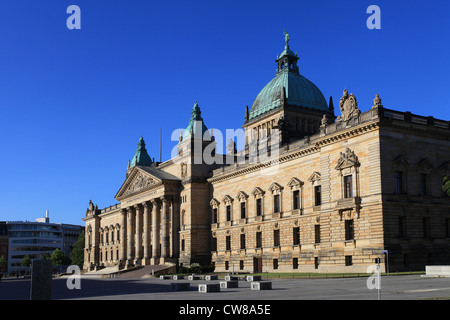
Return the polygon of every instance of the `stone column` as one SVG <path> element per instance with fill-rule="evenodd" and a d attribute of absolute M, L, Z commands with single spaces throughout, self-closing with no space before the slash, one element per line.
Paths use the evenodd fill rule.
<path fill-rule="evenodd" d="M 161 234 L 161 257 L 164 258 L 168 258 L 169 256 L 170 243 L 169 240 L 169 203 L 168 198 L 164 196 L 160 198 L 162 202 L 161 219 L 161 229 L 162 227 Z"/>
<path fill-rule="evenodd" d="M 179 245 L 180 219 L 180 211 L 179 196 L 174 196 L 172 202 L 172 257 L 177 258 L 179 257 Z"/>
<path fill-rule="evenodd" d="M 150 260 L 151 256 L 150 247 L 150 212 L 152 207 L 151 203 L 147 202 L 146 201 L 143 205 L 144 209 L 143 214 L 143 239 L 144 251 L 143 256 L 144 260 L 144 264 L 148 264 Z"/>
<path fill-rule="evenodd" d="M 159 218 L 160 213 L 158 200 L 154 199 L 152 201 L 153 210 L 152 211 L 152 264 L 157 264 L 159 263 L 160 253 L 160 236 L 159 232 L 160 228 L 159 226 L 160 222 L 160 216 Z"/>
<path fill-rule="evenodd" d="M 129 209 L 128 207 L 127 218 L 127 264 L 132 264 L 134 259 L 134 215 L 135 217 L 134 209 L 130 207 Z"/>
<path fill-rule="evenodd" d="M 135 264 L 140 264 L 141 260 L 143 256 L 142 251 L 142 206 L 139 204 L 134 206 L 135 210 L 135 220 L 136 224 L 135 239 Z"/>
<path fill-rule="evenodd" d="M 121 216 L 120 235 L 120 248 L 121 252 L 120 259 L 120 264 L 125 263 L 127 257 L 126 252 L 127 254 L 127 238 L 126 234 L 127 226 L 126 220 L 127 214 L 127 210 L 122 208 L 121 212 Z"/>

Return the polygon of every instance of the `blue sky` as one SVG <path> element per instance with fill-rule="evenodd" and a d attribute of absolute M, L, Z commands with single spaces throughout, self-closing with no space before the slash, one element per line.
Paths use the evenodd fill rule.
<path fill-rule="evenodd" d="M 0 6 L 0 137 L 1 147 L 0 220 L 34 220 L 49 211 L 52 222 L 81 224 L 90 199 L 101 208 L 117 203 L 114 197 L 124 180 L 128 160 L 134 155 L 139 137 L 143 136 L 151 156 L 159 160 L 159 133 L 163 132 L 163 160 L 167 160 L 175 143 L 169 139 L 173 130 L 187 126 L 193 104 L 197 100 L 207 127 L 221 130 L 238 128 L 243 124 L 245 105 L 251 106 L 258 93 L 275 75 L 275 57 L 284 50 L 283 30 L 290 32 L 290 49 L 298 51 L 300 72 L 320 88 L 327 100 L 331 96 L 338 102 L 344 88 L 355 94 L 362 112 L 368 110 L 376 93 L 380 94 L 384 107 L 450 120 L 449 94 L 450 54 L 450 2 L 446 0 L 418 1 L 357 0 L 349 1 L 194 1 L 154 1 L 132 0 L 93 1 L 77 0 L 20 1 L 4 1 Z M 73 3 L 81 8 L 81 30 L 68 30 L 66 8 Z M 381 8 L 381 30 L 368 30 L 366 8 L 373 3 Z"/>

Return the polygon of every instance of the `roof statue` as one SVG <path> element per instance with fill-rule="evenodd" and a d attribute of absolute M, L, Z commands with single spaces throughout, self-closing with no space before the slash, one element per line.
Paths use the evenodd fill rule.
<path fill-rule="evenodd" d="M 289 35 L 284 29 L 283 35 L 284 33 L 285 37 L 286 47 L 290 46 L 289 45 Z"/>
<path fill-rule="evenodd" d="M 358 108 L 356 97 L 352 94 L 354 93 L 348 94 L 348 93 L 347 89 L 344 89 L 343 95 L 340 100 L 339 105 L 341 112 L 341 116 L 337 116 L 337 122 L 350 120 L 351 118 L 358 117 L 360 113 L 360 111 Z"/>

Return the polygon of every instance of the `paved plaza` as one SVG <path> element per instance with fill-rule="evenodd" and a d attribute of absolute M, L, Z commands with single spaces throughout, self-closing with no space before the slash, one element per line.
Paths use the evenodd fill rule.
<path fill-rule="evenodd" d="M 219 283 L 220 280 L 207 281 L 203 280 L 176 280 L 180 282 L 188 282 L 190 286 L 190 291 L 172 291 L 171 284 L 175 280 L 147 279 L 117 279 L 81 278 L 81 288 L 69 290 L 66 284 L 66 278 L 53 279 L 52 296 L 54 300 L 76 299 L 95 300 L 219 300 L 227 301 L 266 300 L 378 300 L 377 289 L 368 289 L 366 276 L 358 278 L 310 279 L 275 279 L 263 280 L 272 282 L 272 290 L 263 290 L 259 291 L 251 290 L 251 283 L 243 280 L 239 280 L 239 287 L 223 289 L 219 292 L 207 293 L 198 293 L 198 285 L 206 283 Z M 450 299 L 450 278 L 428 278 L 417 275 L 408 275 L 406 276 L 383 276 L 381 280 L 381 300 L 387 300 Z M 0 300 L 28 300 L 30 295 L 30 279 L 4 279 L 0 284 Z"/>

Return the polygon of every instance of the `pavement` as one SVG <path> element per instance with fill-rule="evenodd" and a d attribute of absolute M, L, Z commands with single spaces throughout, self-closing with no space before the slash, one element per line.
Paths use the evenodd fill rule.
<path fill-rule="evenodd" d="M 68 289 L 67 282 L 72 280 L 67 278 L 56 278 L 52 280 L 52 300 L 152 300 L 156 301 L 173 300 L 185 301 L 204 300 L 240 301 L 303 300 L 378 300 L 379 296 L 383 300 L 450 300 L 450 278 L 430 278 L 417 275 L 405 275 L 401 276 L 381 276 L 380 296 L 377 289 L 369 289 L 367 285 L 369 278 L 365 277 L 353 278 L 303 279 L 263 279 L 272 282 L 272 290 L 251 291 L 251 283 L 244 280 L 239 280 L 239 288 L 221 289 L 221 292 L 202 293 L 198 291 L 198 285 L 206 283 L 218 283 L 224 280 L 179 280 L 143 279 L 139 278 L 131 279 L 108 279 L 83 277 L 79 279 L 80 289 Z M 3 279 L 0 283 L 0 300 L 29 300 L 31 279 Z M 171 283 L 178 282 L 189 282 L 190 286 L 190 291 L 172 291 Z"/>

